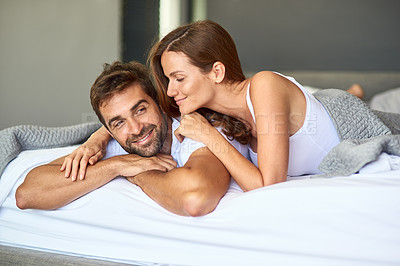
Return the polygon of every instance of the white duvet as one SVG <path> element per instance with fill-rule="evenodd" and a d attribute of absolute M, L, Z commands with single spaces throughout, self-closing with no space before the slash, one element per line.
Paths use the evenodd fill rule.
<path fill-rule="evenodd" d="M 63 208 L 54 211 L 20 210 L 16 207 L 14 195 L 17 187 L 22 182 L 29 170 L 38 165 L 46 163 L 71 152 L 75 147 L 68 147 L 46 150 L 24 151 L 8 165 L 0 180 L 0 200 L 3 204 L 0 209 L 0 244 L 123 262 L 141 264 L 208 265 L 400 265 L 400 170 L 379 169 L 383 164 L 372 165 L 368 171 L 347 177 L 337 177 L 326 179 L 298 179 L 244 193 L 232 182 L 231 187 L 214 212 L 202 217 L 182 217 L 166 211 L 152 200 L 137 187 L 122 178 L 118 178 L 102 187 L 80 198 Z"/>

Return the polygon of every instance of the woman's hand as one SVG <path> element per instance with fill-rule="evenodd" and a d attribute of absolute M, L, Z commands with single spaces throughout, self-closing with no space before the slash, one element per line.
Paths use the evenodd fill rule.
<path fill-rule="evenodd" d="M 99 129 L 99 130 L 92 134 L 90 138 L 84 143 L 70 154 L 66 156 L 62 165 L 59 171 L 65 171 L 65 177 L 67 178 L 71 176 L 71 180 L 74 181 L 77 179 L 79 172 L 79 179 L 83 180 L 85 178 L 86 170 L 88 164 L 93 165 L 103 158 L 106 152 L 106 147 L 110 138 L 111 138 L 106 129 L 103 127 Z"/>
<path fill-rule="evenodd" d="M 203 116 L 196 112 L 192 112 L 192 113 L 181 116 L 180 126 L 175 130 L 174 134 L 181 143 L 185 137 L 201 142 L 207 145 L 207 142 L 212 135 L 216 133 L 220 134 Z"/>

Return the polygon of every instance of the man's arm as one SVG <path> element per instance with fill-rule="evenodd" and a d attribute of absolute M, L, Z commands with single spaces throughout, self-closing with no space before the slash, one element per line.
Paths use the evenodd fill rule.
<path fill-rule="evenodd" d="M 137 155 L 129 154 L 127 155 L 115 156 L 99 162 L 92 166 L 88 166 L 85 180 L 72 182 L 71 179 L 66 178 L 64 173 L 59 170 L 65 157 L 60 158 L 48 164 L 37 167 L 30 171 L 26 177 L 24 182 L 18 188 L 15 194 L 17 205 L 20 209 L 57 209 L 90 192 L 100 187 L 109 182 L 119 175 L 135 175 L 144 171 L 153 170 L 167 171 L 177 166 L 170 156 L 162 155 L 146 158 Z"/>
<path fill-rule="evenodd" d="M 222 163 L 210 152 L 208 148 L 204 147 L 193 152 L 186 164 L 183 167 L 177 168 L 167 172 L 153 171 L 144 172 L 134 177 L 128 177 L 129 181 L 137 185 L 150 197 L 160 205 L 166 209 L 179 215 L 188 216 L 199 216 L 207 214 L 213 211 L 216 207 L 220 200 L 226 192 L 230 182 L 230 175 Z"/>

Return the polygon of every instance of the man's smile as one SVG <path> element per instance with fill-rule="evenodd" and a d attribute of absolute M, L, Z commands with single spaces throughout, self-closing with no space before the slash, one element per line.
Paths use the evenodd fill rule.
<path fill-rule="evenodd" d="M 132 143 L 137 144 L 139 145 L 142 145 L 146 143 L 147 141 L 151 139 L 152 134 L 154 130 L 154 128 L 152 129 L 142 138 L 135 141 L 130 142 Z"/>

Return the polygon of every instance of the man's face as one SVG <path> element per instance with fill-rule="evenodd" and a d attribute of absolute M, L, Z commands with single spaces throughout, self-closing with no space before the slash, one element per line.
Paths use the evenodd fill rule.
<path fill-rule="evenodd" d="M 154 156 L 160 151 L 167 136 L 168 125 L 166 116 L 161 111 L 159 107 L 150 96 L 145 93 L 139 84 L 135 84 L 128 87 L 122 91 L 114 94 L 111 98 L 100 106 L 100 111 L 111 134 L 128 153 L 135 154 L 146 157 Z"/>

